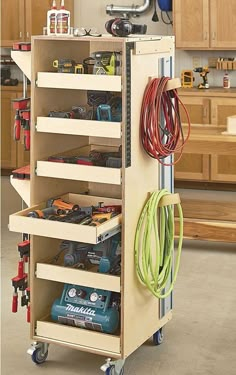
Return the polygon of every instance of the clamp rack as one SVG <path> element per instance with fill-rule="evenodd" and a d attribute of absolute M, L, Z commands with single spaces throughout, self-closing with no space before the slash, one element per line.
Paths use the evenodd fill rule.
<path fill-rule="evenodd" d="M 174 38 L 170 36 L 142 36 L 123 38 L 109 36 L 95 37 L 64 37 L 34 36 L 32 40 L 32 70 L 31 93 L 32 118 L 31 131 L 31 157 L 30 208 L 10 216 L 9 227 L 11 231 L 31 233 L 31 262 L 30 266 L 31 310 L 31 322 L 30 335 L 34 343 L 29 351 L 34 361 L 37 352 L 37 364 L 46 361 L 49 343 L 56 343 L 79 350 L 111 357 L 101 369 L 108 374 L 122 374 L 125 359 L 154 334 L 154 343 L 159 344 L 163 339 L 161 328 L 172 318 L 172 296 L 161 302 L 142 287 L 136 276 L 134 260 L 134 242 L 136 227 L 141 210 L 150 192 L 164 187 L 173 191 L 173 171 L 171 167 L 159 167 L 158 162 L 148 157 L 141 146 L 139 130 L 139 118 L 143 94 L 149 77 L 165 75 L 172 77 L 174 62 Z M 64 283 L 76 284 L 88 287 L 96 287 L 121 293 L 120 330 L 115 334 L 107 334 L 58 324 L 50 320 L 50 307 L 61 292 Z M 116 276 L 83 271 L 45 263 L 44 258 L 54 255 L 60 239 L 97 243 L 107 231 L 111 231 L 121 225 L 122 238 L 122 265 L 121 276 Z M 102 199 L 106 204 L 122 204 L 122 216 L 117 217 L 95 228 L 65 223 L 34 219 L 26 216 L 29 211 L 43 207 L 45 201 L 54 196 L 65 194 L 73 203 L 94 204 Z M 51 108 L 59 110 L 86 101 L 86 90 L 98 90 L 118 92 L 122 95 L 122 122 L 105 122 L 90 120 L 58 119 L 46 117 Z M 117 51 L 122 53 L 122 71 L 120 76 L 69 74 L 52 72 L 52 61 L 60 57 L 81 61 L 95 51 Z M 89 148 L 93 145 L 106 148 L 116 148 L 122 145 L 122 165 L 120 169 L 48 162 L 47 158 L 51 155 L 78 147 Z"/>

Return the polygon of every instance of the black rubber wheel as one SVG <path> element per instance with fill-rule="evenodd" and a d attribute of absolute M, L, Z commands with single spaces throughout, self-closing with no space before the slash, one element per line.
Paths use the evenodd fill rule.
<path fill-rule="evenodd" d="M 33 362 L 37 364 L 41 364 L 45 362 L 47 358 L 48 354 L 48 351 L 47 351 L 43 354 L 42 350 L 40 349 L 42 348 L 37 348 L 33 353 L 31 357 Z"/>
<path fill-rule="evenodd" d="M 154 345 L 161 345 L 163 343 L 164 339 L 164 334 L 162 328 L 156 332 L 153 336 L 153 341 Z"/>
<path fill-rule="evenodd" d="M 115 366 L 113 365 L 109 367 L 106 371 L 106 375 L 116 375 L 115 372 Z M 121 370 L 119 375 L 123 375 L 124 373 L 124 366 Z"/>

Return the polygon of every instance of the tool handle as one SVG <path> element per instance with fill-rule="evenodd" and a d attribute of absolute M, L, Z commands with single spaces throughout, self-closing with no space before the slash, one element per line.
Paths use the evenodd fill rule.
<path fill-rule="evenodd" d="M 18 294 L 16 291 L 13 295 L 12 304 L 12 312 L 15 313 L 17 312 L 18 308 Z"/>
<path fill-rule="evenodd" d="M 30 150 L 30 130 L 28 130 L 24 129 L 24 142 L 25 150 L 28 151 Z"/>
<path fill-rule="evenodd" d="M 23 261 L 19 261 L 18 264 L 18 275 L 19 279 L 23 279 L 24 273 L 24 261 L 22 260 Z"/>
<path fill-rule="evenodd" d="M 30 305 L 28 305 L 27 308 L 27 318 L 26 316 L 27 323 L 30 323 Z"/>
<path fill-rule="evenodd" d="M 15 116 L 14 129 L 14 139 L 15 141 L 19 141 L 20 139 L 21 125 L 21 121 L 19 116 L 17 115 Z"/>

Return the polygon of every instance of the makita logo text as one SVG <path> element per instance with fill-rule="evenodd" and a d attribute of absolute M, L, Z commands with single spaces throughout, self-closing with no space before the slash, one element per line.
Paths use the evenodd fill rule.
<path fill-rule="evenodd" d="M 87 308 L 81 307 L 76 307 L 70 304 L 67 304 L 66 311 L 70 311 L 72 312 L 84 314 L 92 316 L 95 316 L 96 311 L 90 308 L 86 307 Z"/>

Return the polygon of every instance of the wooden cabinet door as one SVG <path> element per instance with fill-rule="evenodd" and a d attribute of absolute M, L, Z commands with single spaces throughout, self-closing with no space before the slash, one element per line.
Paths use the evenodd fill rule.
<path fill-rule="evenodd" d="M 235 30 L 236 22 L 235 24 L 236 10 L 236 0 L 210 0 L 211 17 L 210 24 L 210 47 L 214 48 L 229 49 L 236 49 L 236 34 Z"/>
<path fill-rule="evenodd" d="M 18 96 L 15 92 L 7 91 L 2 91 L 1 94 L 1 168 L 9 169 L 17 167 L 17 151 L 16 153 L 17 148 L 16 143 L 14 140 L 14 124 L 15 110 L 13 110 L 11 101 Z"/>
<path fill-rule="evenodd" d="M 193 154 L 185 153 L 180 160 L 175 166 L 174 171 L 175 179 L 182 180 L 208 181 L 209 179 L 209 155 Z M 176 154 L 176 158 L 178 158 L 178 154 Z"/>
<path fill-rule="evenodd" d="M 180 96 L 181 100 L 185 106 L 188 112 L 190 119 L 191 124 L 209 124 L 210 122 L 210 100 L 203 97 L 189 96 Z M 180 105 L 180 110 L 182 124 L 187 122 L 187 118 L 185 113 L 182 107 Z"/>
<path fill-rule="evenodd" d="M 23 41 L 24 35 L 24 0 L 2 0 L 1 3 L 1 47 L 12 47 L 12 43 L 19 41 Z"/>
<path fill-rule="evenodd" d="M 226 125 L 227 123 L 227 117 L 229 116 L 236 115 L 236 98 L 212 98 L 211 101 L 211 123 L 214 125 Z"/>
<path fill-rule="evenodd" d="M 211 181 L 224 182 L 229 182 L 236 183 L 236 156 L 234 155 L 211 155 Z"/>
<path fill-rule="evenodd" d="M 39 1 L 29 0 L 25 0 L 25 33 L 26 41 L 30 41 L 31 35 L 43 35 L 43 27 L 46 27 L 47 23 L 47 11 L 51 8 L 52 0 L 43 0 Z M 74 10 L 74 0 L 67 0 L 65 3 L 66 9 L 70 10 L 71 14 L 71 26 L 73 26 Z M 57 5 L 59 6 L 60 1 L 57 1 Z"/>
<path fill-rule="evenodd" d="M 199 0 L 195 1 L 191 0 L 176 0 L 173 2 L 174 8 L 174 26 L 176 41 L 176 48 L 194 49 L 201 48 L 205 48 L 209 47 L 209 0 Z"/>

